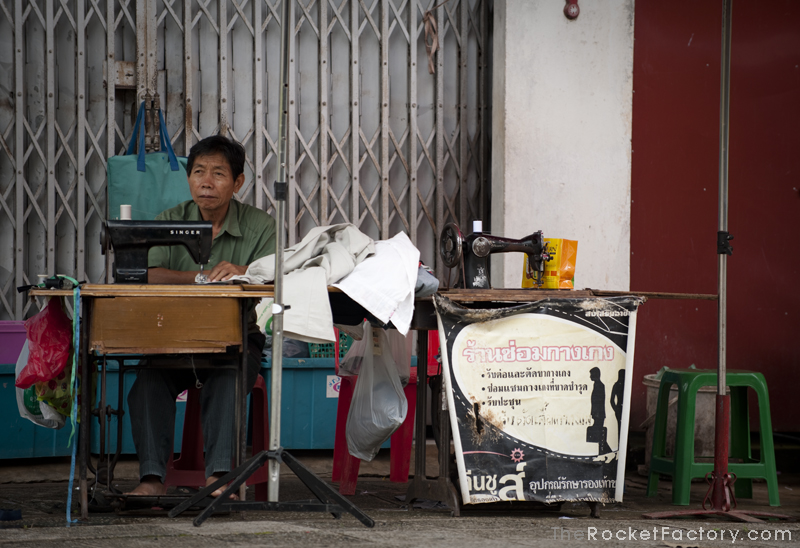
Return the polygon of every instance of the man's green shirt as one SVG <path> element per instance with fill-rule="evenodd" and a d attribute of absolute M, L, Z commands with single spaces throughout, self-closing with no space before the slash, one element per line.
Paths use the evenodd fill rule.
<path fill-rule="evenodd" d="M 276 222 L 269 214 L 257 208 L 231 200 L 223 227 L 213 240 L 209 264 L 204 265 L 204 271 L 207 275 L 218 262 L 225 261 L 241 266 L 248 266 L 255 260 L 275 253 L 276 235 Z M 195 263 L 185 246 L 158 246 L 150 248 L 148 256 L 148 266 L 180 271 L 199 271 L 199 264 Z M 198 207 L 192 199 L 157 215 L 156 220 L 195 221 L 203 221 Z M 249 306 L 249 333 L 259 332 L 253 302 Z"/>
<path fill-rule="evenodd" d="M 236 265 L 247 266 L 255 260 L 274 253 L 276 240 L 276 224 L 274 219 L 262 210 L 231 200 L 223 227 L 213 241 L 210 260 L 204 267 L 204 272 L 209 273 L 218 262 L 226 261 Z M 199 266 L 192 258 L 184 245 L 151 247 L 148 257 L 148 267 L 159 267 L 179 271 L 199 271 Z M 194 221 L 203 221 L 198 206 L 192 199 L 159 214 L 155 220 Z"/>

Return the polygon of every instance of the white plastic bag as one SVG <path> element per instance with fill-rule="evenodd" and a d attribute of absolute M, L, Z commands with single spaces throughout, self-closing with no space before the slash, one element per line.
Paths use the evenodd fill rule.
<path fill-rule="evenodd" d="M 65 424 L 65 417 L 44 402 L 37 400 L 35 384 L 25 389 L 16 388 L 16 397 L 20 416 L 27 419 L 40 426 L 53 429 L 61 429 Z M 15 369 L 15 378 L 27 364 L 29 356 L 29 352 L 28 341 L 26 340 L 17 361 Z"/>
<path fill-rule="evenodd" d="M 371 331 L 369 321 L 364 321 L 359 328 L 362 334 L 360 338 L 354 338 L 354 340 L 342 359 L 339 365 L 338 375 L 343 376 L 352 376 L 359 375 L 367 348 L 367 343 L 369 338 L 371 343 Z"/>
<path fill-rule="evenodd" d="M 369 346 L 374 344 L 373 338 L 379 332 L 383 333 L 389 343 L 387 347 L 390 351 L 390 358 L 394 361 L 403 388 L 407 385 L 410 379 L 410 369 L 412 349 L 412 333 L 404 336 L 394 329 L 385 330 L 379 329 L 371 329 L 370 322 L 365 320 L 358 328 L 361 333 L 361 339 L 354 338 L 353 342 L 340 363 L 338 375 L 343 376 L 359 375 L 365 355 Z"/>
<path fill-rule="evenodd" d="M 364 339 L 367 343 L 362 364 L 347 419 L 346 436 L 350 454 L 365 461 L 371 461 L 377 453 L 381 445 L 406 419 L 408 402 L 405 397 L 395 362 L 391 355 L 391 347 L 383 329 L 374 330 L 366 328 Z"/>

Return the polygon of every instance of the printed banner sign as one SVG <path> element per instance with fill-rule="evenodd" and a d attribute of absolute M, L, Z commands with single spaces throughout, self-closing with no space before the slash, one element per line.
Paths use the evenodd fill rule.
<path fill-rule="evenodd" d="M 577 501 L 609 502 L 622 499 L 631 389 L 636 312 L 642 297 L 624 297 L 581 299 L 552 299 L 500 309 L 466 309 L 437 294 L 434 298 L 438 318 L 446 391 L 457 461 L 460 489 L 465 505 L 516 499 L 543 502 Z"/>

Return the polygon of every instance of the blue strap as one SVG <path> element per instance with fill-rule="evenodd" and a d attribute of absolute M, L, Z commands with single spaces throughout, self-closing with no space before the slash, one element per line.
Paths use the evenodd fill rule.
<path fill-rule="evenodd" d="M 142 172 L 146 171 L 145 153 L 146 155 L 145 144 L 145 130 L 144 125 L 142 122 L 139 127 L 138 136 L 139 144 L 138 148 L 137 165 L 137 171 Z M 140 109 L 140 113 L 142 113 L 142 117 L 143 119 L 144 105 L 144 101 Z M 138 115 L 137 118 L 138 121 Z"/>
<path fill-rule="evenodd" d="M 170 140 L 162 110 L 159 109 L 160 130 L 161 146 L 161 151 L 167 150 L 171 169 L 171 171 L 178 171 L 179 169 L 178 161 Z"/>
<path fill-rule="evenodd" d="M 143 100 L 138 110 L 137 117 L 133 128 L 133 132 L 125 155 L 132 155 L 135 150 L 135 144 L 136 138 L 143 122 L 144 112 L 144 102 Z"/>
<path fill-rule="evenodd" d="M 146 172 L 145 149 L 145 132 L 143 127 L 144 123 L 145 103 L 143 100 L 138 111 L 136 121 L 133 129 L 133 133 L 127 150 L 126 155 L 130 155 L 134 154 L 136 141 L 138 136 L 138 144 L 137 171 Z M 162 110 L 158 110 L 160 130 L 160 151 L 168 153 L 171 171 L 179 171 L 179 164 L 170 140 Z"/>
<path fill-rule="evenodd" d="M 73 412 L 71 415 L 71 422 L 72 430 L 68 442 L 68 446 L 72 441 L 76 431 L 77 413 L 77 388 L 80 346 L 80 287 L 77 281 L 69 277 L 65 277 L 74 283 L 73 298 L 73 332 L 74 336 L 73 343 L 73 358 L 72 363 L 73 365 L 71 374 L 70 385 L 72 387 L 73 405 Z"/>
<path fill-rule="evenodd" d="M 64 276 L 74 283 L 73 297 L 73 332 L 74 336 L 73 345 L 73 364 L 70 384 L 72 391 L 72 401 L 71 424 L 72 430 L 68 441 L 68 445 L 72 443 L 72 450 L 69 483 L 68 488 L 68 498 L 66 512 L 66 526 L 70 527 L 72 523 L 76 523 L 79 520 L 71 518 L 71 511 L 78 439 L 72 440 L 76 432 L 76 423 L 78 411 L 78 399 L 77 395 L 78 381 L 77 370 L 79 366 L 80 336 L 80 287 L 75 279 Z M 84 405 L 92 400 L 86 399 Z M 85 389 L 83 394 L 86 395 Z M 91 381 L 89 385 L 91 388 Z"/>
<path fill-rule="evenodd" d="M 143 126 L 145 107 L 145 103 L 143 100 L 138 111 L 136 121 L 133 129 L 133 133 L 130 140 L 126 155 L 133 155 L 135 145 L 138 135 L 139 147 L 138 145 L 137 171 L 144 172 L 146 171 L 145 164 L 145 132 Z"/>
<path fill-rule="evenodd" d="M 159 108 L 159 123 L 161 130 L 159 131 L 160 143 L 160 151 L 164 151 L 168 150 L 168 146 L 171 147 L 171 141 L 169 138 L 165 139 L 165 131 L 164 133 L 165 125 L 162 111 Z M 169 145 L 166 144 L 169 143 Z"/>

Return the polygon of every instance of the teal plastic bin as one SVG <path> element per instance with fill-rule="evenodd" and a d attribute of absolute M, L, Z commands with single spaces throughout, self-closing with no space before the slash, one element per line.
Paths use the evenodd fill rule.
<path fill-rule="evenodd" d="M 283 358 L 282 369 L 281 418 L 281 446 L 286 449 L 334 449 L 340 379 L 335 373 L 334 358 Z M 263 360 L 261 373 L 266 382 L 268 400 L 271 396 L 271 360 Z M 381 447 L 388 448 L 390 444 L 388 439 Z M 416 366 L 416 357 L 412 356 L 412 366 Z"/>
<path fill-rule="evenodd" d="M 17 406 L 15 380 L 15 364 L 0 364 L 0 415 L 3 419 L 0 423 L 0 459 L 34 458 L 47 457 L 69 456 L 73 453 L 68 445 L 71 428 L 69 419 L 64 427 L 58 430 L 42 427 L 20 416 Z M 135 371 L 127 371 L 125 375 L 124 385 L 125 413 L 123 424 L 122 454 L 135 454 L 127 403 L 127 395 L 135 379 Z M 116 409 L 118 400 L 118 386 L 119 372 L 116 364 L 109 364 L 107 375 L 107 404 Z M 174 442 L 174 450 L 179 453 L 185 410 L 185 402 L 178 402 L 176 406 L 176 434 Z M 98 419 L 92 416 L 91 451 L 98 454 L 100 434 Z M 117 424 L 116 417 L 113 417 L 110 426 L 111 435 L 106 450 L 113 453 L 116 448 Z M 99 376 L 98 374 L 97 401 L 100 395 Z"/>
<path fill-rule="evenodd" d="M 71 448 L 67 447 L 71 428 L 69 424 L 60 430 L 49 429 L 35 424 L 27 419 L 20 416 L 16 400 L 15 373 L 16 364 L 0 364 L 0 416 L 2 420 L 0 424 L 0 459 L 9 459 L 64 456 L 71 455 Z"/>
<path fill-rule="evenodd" d="M 20 416 L 16 399 L 15 374 L 16 362 L 25 341 L 26 334 L 23 322 L 9 321 L 0 321 L 0 416 L 2 420 L 0 424 L 0 459 L 7 459 L 64 456 L 72 454 L 67 445 L 71 428 L 67 427 L 57 430 L 41 427 Z"/>
<path fill-rule="evenodd" d="M 281 446 L 287 449 L 333 449 L 334 443 L 340 378 L 335 373 L 334 358 L 283 358 L 283 364 L 281 406 Z M 266 382 L 268 401 L 271 397 L 271 360 L 263 360 L 261 373 Z"/>

